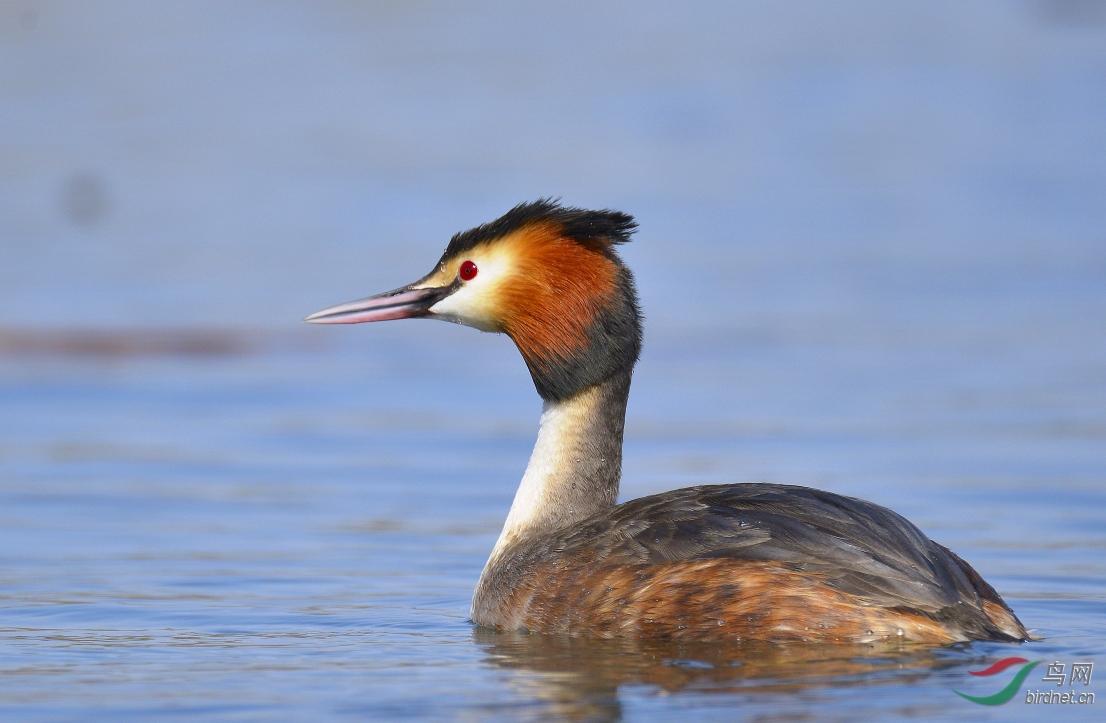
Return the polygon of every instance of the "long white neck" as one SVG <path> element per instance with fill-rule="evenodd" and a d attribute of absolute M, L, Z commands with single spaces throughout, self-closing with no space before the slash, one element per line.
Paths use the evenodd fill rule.
<path fill-rule="evenodd" d="M 517 540 L 564 528 L 614 505 L 618 494 L 621 469 L 623 433 L 630 378 L 629 373 L 618 375 L 564 400 L 544 403 L 538 438 L 502 531 L 485 569 L 485 576 L 505 548 Z"/>

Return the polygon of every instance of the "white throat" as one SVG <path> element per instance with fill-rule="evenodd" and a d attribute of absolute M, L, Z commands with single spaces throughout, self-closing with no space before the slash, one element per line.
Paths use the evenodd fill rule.
<path fill-rule="evenodd" d="M 563 528 L 614 505 L 617 497 L 621 465 L 622 438 L 628 378 L 624 381 L 610 381 L 587 388 L 569 399 L 545 402 L 536 443 L 500 536 L 491 554 L 490 565 L 507 546 L 522 537 Z"/>
<path fill-rule="evenodd" d="M 528 544 L 537 543 L 614 506 L 617 500 L 621 470 L 623 432 L 631 375 L 626 372 L 589 387 L 569 398 L 544 404 L 537 441 L 501 533 L 481 576 L 473 602 L 474 619 L 478 619 L 480 602 L 503 592 L 495 587 L 516 554 Z"/>
<path fill-rule="evenodd" d="M 580 404 L 577 397 L 564 402 L 544 402 L 538 436 L 528 464 L 497 542 L 491 554 L 494 559 L 502 549 L 550 511 L 549 507 L 553 502 L 556 481 L 563 477 L 565 468 L 573 466 L 565 454 L 573 447 L 573 437 L 582 425 Z"/>

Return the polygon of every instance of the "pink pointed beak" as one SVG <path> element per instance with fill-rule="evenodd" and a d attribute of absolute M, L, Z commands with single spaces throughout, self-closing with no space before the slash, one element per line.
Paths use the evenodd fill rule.
<path fill-rule="evenodd" d="M 444 287 L 414 288 L 407 286 L 367 298 L 338 305 L 317 312 L 305 317 L 304 322 L 318 324 L 348 324 L 423 317 L 430 315 L 430 308 L 439 301 L 455 291 L 457 283 Z"/>

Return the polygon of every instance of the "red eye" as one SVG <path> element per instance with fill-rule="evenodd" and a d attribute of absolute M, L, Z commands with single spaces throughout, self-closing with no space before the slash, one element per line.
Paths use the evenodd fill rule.
<path fill-rule="evenodd" d="M 461 265 L 459 271 L 459 275 L 462 280 L 467 281 L 471 280 L 477 276 L 478 269 L 475 263 L 469 260 L 465 260 Z"/>

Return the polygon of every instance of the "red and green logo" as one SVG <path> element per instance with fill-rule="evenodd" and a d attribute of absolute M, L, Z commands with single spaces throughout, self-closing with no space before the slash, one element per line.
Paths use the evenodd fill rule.
<path fill-rule="evenodd" d="M 980 671 L 968 671 L 972 676 L 991 676 L 1002 672 L 1014 665 L 1024 664 L 1007 685 L 996 693 L 986 696 L 973 696 L 954 690 L 956 694 L 972 702 L 983 705 L 994 706 L 1006 703 L 1015 696 L 1032 669 L 1040 663 L 1040 661 L 1031 662 L 1024 658 L 1018 657 L 1007 657 Z"/>

